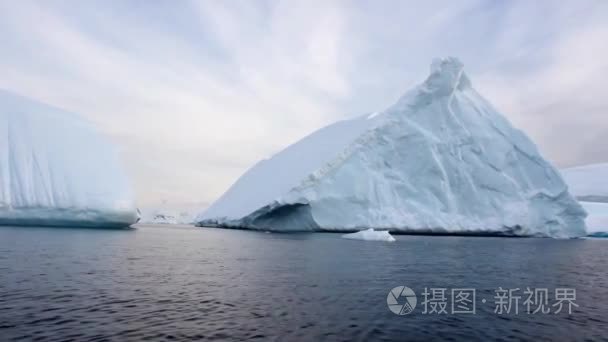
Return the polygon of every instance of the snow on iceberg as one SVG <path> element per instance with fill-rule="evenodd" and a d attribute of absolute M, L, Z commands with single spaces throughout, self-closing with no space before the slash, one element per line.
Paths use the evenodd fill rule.
<path fill-rule="evenodd" d="M 585 235 L 585 211 L 570 194 L 558 171 L 540 155 L 536 147 L 524 133 L 516 129 L 474 90 L 459 61 L 454 58 L 434 60 L 429 78 L 384 111 L 334 123 L 313 133 L 266 160 L 261 161 L 251 168 L 222 196 L 197 218 L 198 225 L 284 231 L 335 231 L 358 230 L 370 227 L 398 232 L 499 234 L 524 236 L 576 237 Z"/>
<path fill-rule="evenodd" d="M 602 163 L 598 164 L 594 164 L 562 169 L 561 174 L 569 187 L 569 191 L 578 199 L 582 201 L 595 202 L 601 202 L 608 203 L 608 163 Z"/>
<path fill-rule="evenodd" d="M 369 228 L 371 229 L 363 230 L 358 232 L 342 235 L 342 238 L 358 240 L 371 241 L 377 241 L 394 242 L 395 238 L 387 231 L 380 231 Z"/>
<path fill-rule="evenodd" d="M 84 226 L 125 227 L 137 221 L 137 215 L 130 187 L 111 146 L 99 135 L 91 124 L 73 114 L 0 90 L 0 225 Z"/>

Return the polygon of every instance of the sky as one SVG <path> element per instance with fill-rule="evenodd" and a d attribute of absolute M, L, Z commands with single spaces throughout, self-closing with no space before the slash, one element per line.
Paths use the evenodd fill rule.
<path fill-rule="evenodd" d="M 0 0 L 0 88 L 78 113 L 93 122 L 117 146 L 136 193 L 138 206 L 207 207 L 258 160 L 268 157 L 315 130 L 335 121 L 388 108 L 400 95 L 426 78 L 433 57 L 456 56 L 462 61 L 474 87 L 517 127 L 526 132 L 538 145 L 542 154 L 559 168 L 608 160 L 608 0 L 576 0 L 500 1 L 486 0 L 433 1 L 381 0 L 375 1 L 157 0 L 68 0 L 20 1 Z"/>

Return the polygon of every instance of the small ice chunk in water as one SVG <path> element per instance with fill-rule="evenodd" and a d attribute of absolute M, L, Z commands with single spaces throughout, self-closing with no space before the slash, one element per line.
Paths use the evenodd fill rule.
<path fill-rule="evenodd" d="M 354 233 L 346 234 L 342 236 L 343 238 L 356 240 L 373 241 L 377 241 L 394 242 L 395 238 L 387 231 L 378 231 L 371 228 L 366 230 L 365 230 Z"/>

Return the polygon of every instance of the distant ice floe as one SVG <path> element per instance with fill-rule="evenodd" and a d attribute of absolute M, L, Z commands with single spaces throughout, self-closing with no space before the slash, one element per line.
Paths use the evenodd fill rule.
<path fill-rule="evenodd" d="M 139 223 L 144 224 L 152 224 L 175 225 L 185 225 L 192 224 L 193 220 L 193 217 L 188 210 L 184 209 L 177 209 L 169 208 L 166 206 L 161 206 L 157 208 L 144 208 L 141 210 L 142 214 L 142 217 Z"/>
<path fill-rule="evenodd" d="M 600 163 L 596 164 L 592 164 L 579 166 L 560 170 L 561 173 L 569 187 L 569 191 L 579 200 L 585 202 L 599 202 L 608 203 L 608 163 Z"/>
<path fill-rule="evenodd" d="M 587 228 L 587 232 L 589 236 L 597 236 L 608 237 L 608 203 L 590 202 L 580 202 L 588 214 L 586 220 Z"/>

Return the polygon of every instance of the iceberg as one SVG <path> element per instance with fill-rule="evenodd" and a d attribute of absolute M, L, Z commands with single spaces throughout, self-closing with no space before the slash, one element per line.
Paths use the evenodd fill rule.
<path fill-rule="evenodd" d="M 311 134 L 268 159 L 260 161 L 239 178 L 234 185 L 195 220 L 201 226 L 283 231 L 350 231 L 372 228 L 404 233 L 481 234 L 570 238 L 585 235 L 585 211 L 571 195 L 559 172 L 541 156 L 536 146 L 522 131 L 516 129 L 473 88 L 461 62 L 454 57 L 434 60 L 428 78 L 385 110 L 334 123 Z"/>
<path fill-rule="evenodd" d="M 390 235 L 389 231 L 380 231 L 369 228 L 371 229 L 363 230 L 358 232 L 342 235 L 342 238 L 349 239 L 357 240 L 372 241 L 377 241 L 392 242 L 396 241 L 394 237 Z"/>
<path fill-rule="evenodd" d="M 608 203 L 608 163 L 601 163 L 597 164 L 592 164 L 563 169 L 561 171 L 563 177 L 569 187 L 569 191 L 581 201 L 592 202 L 599 202 Z"/>
<path fill-rule="evenodd" d="M 123 171 L 113 148 L 96 130 L 92 124 L 73 114 L 5 91 L 0 89 L 0 225 L 41 226 L 124 227 L 136 222 L 138 217 L 129 183 Z"/>

